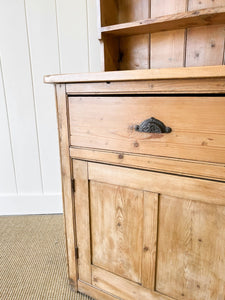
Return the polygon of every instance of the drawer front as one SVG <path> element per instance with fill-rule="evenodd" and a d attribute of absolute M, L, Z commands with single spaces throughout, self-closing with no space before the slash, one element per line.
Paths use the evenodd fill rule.
<path fill-rule="evenodd" d="M 225 163 L 225 97 L 211 97 L 207 96 L 195 97 L 190 97 L 171 96 L 161 97 L 151 96 L 145 97 L 137 96 L 131 97 L 125 96 L 112 96 L 107 97 L 69 97 L 70 141 L 72 146 L 77 146 L 111 150 L 140 154 L 146 154 L 195 160 Z M 140 132 L 136 130 L 136 125 L 140 125 L 144 121 L 152 117 L 156 118 L 172 129 L 170 133 L 152 133 Z"/>

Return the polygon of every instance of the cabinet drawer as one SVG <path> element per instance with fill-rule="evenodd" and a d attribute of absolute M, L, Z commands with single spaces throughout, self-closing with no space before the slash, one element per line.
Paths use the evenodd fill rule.
<path fill-rule="evenodd" d="M 224 163 L 225 159 L 225 97 L 195 96 L 181 97 L 183 96 L 167 96 L 163 97 L 149 96 L 118 96 L 96 97 L 98 96 L 86 97 L 69 97 L 70 141 L 71 145 L 111 150 L 134 153 L 155 155 L 187 159 Z M 144 121 L 152 117 L 156 118 L 172 129 L 171 133 L 150 133 L 135 131 L 136 125 L 140 125 Z"/>

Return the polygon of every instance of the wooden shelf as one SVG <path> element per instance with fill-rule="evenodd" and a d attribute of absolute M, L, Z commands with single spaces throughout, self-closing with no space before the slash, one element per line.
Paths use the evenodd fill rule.
<path fill-rule="evenodd" d="M 108 35 L 123 36 L 140 34 L 157 32 L 164 31 L 168 31 L 178 29 L 211 25 L 225 24 L 225 6 L 221 6 L 223 7 L 218 7 L 198 10 L 170 15 L 137 21 L 101 27 L 101 31 L 102 35 Z"/>
<path fill-rule="evenodd" d="M 44 83 L 60 83 L 83 82 L 120 81 L 139 80 L 145 80 L 168 79 L 174 79 L 197 78 L 214 78 L 225 77 L 225 66 L 206 66 L 202 67 L 177 68 L 155 69 L 138 70 L 126 71 L 118 71 L 106 72 L 90 73 L 64 74 L 48 75 L 44 76 Z"/>

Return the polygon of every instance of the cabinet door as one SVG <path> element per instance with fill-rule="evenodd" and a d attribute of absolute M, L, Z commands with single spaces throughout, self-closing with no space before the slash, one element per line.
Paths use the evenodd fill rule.
<path fill-rule="evenodd" d="M 75 184 L 75 199 L 77 238 L 79 253 L 78 267 L 79 271 L 79 280 L 105 291 L 122 299 L 179 299 L 204 300 L 208 299 L 222 300 L 225 296 L 225 189 L 224 183 L 158 173 L 89 162 L 74 160 L 73 165 Z"/>

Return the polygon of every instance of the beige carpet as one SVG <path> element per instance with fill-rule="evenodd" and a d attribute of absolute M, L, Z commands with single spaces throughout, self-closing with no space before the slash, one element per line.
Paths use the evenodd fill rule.
<path fill-rule="evenodd" d="M 0 217 L 0 300 L 12 300 L 16 299 L 20 300 L 43 299 L 64 299 L 89 300 L 92 298 L 74 292 L 68 283 L 67 275 L 66 256 L 64 231 L 63 215 L 42 215 L 40 216 L 20 216 Z"/>

